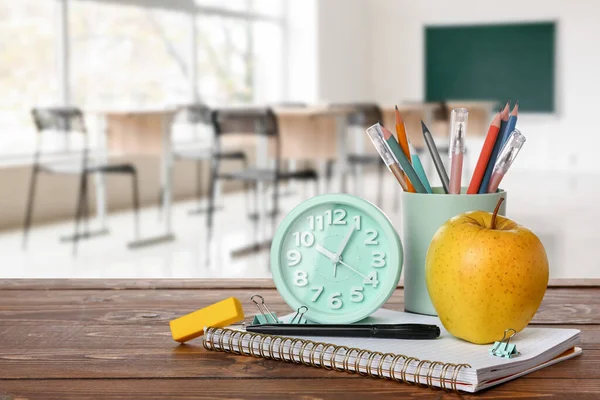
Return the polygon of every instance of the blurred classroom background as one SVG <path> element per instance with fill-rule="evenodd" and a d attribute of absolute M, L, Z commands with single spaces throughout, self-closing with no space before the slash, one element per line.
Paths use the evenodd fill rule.
<path fill-rule="evenodd" d="M 469 181 L 491 118 L 507 100 L 520 102 L 518 127 L 528 140 L 502 185 L 508 192 L 508 216 L 532 229 L 544 241 L 550 260 L 551 278 L 600 278 L 594 251 L 598 238 L 600 165 L 597 158 L 600 136 L 595 133 L 595 116 L 600 104 L 600 55 L 592 40 L 600 34 L 600 3 L 584 0 L 513 1 L 347 0 L 0 0 L 0 274 L 0 278 L 237 278 L 269 277 L 268 243 L 275 225 L 298 203 L 318 193 L 343 191 L 363 196 L 383 209 L 400 231 L 400 187 L 382 165 L 364 132 L 366 127 L 378 121 L 393 127 L 393 107 L 398 104 L 413 144 L 420 152 L 432 182 L 436 174 L 422 139 L 420 120 L 427 122 L 441 150 L 448 147 L 448 112 L 459 105 L 470 109 L 463 183 Z"/>

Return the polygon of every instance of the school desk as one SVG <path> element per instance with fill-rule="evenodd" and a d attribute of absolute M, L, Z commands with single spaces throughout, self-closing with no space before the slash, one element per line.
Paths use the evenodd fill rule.
<path fill-rule="evenodd" d="M 108 149 L 109 153 L 122 155 L 131 154 L 161 156 L 161 187 L 168 189 L 162 191 L 162 200 L 164 224 L 164 233 L 139 244 L 150 244 L 173 239 L 171 220 L 172 195 L 170 182 L 172 170 L 172 157 L 170 133 L 171 122 L 176 108 L 165 108 L 129 110 L 125 109 L 101 110 L 88 110 L 97 117 L 102 146 Z M 337 160 L 334 173 L 342 185 L 339 190 L 344 191 L 348 166 L 346 161 L 347 149 L 347 116 L 353 109 L 343 107 L 329 108 L 325 106 L 310 106 L 306 107 L 273 107 L 278 120 L 281 143 L 281 158 L 289 160 L 305 160 L 316 161 L 323 165 L 326 160 Z M 242 137 L 235 138 L 237 145 L 255 147 L 256 168 L 269 168 L 269 154 L 274 154 L 266 137 L 255 136 L 251 139 Z M 106 191 L 103 176 L 96 177 L 98 213 L 101 226 L 105 228 L 106 204 Z M 265 227 L 267 201 L 258 201 L 258 210 L 259 226 Z M 262 228 L 256 241 L 260 243 L 266 238 Z M 257 192 L 264 197 L 263 183 L 259 182 Z"/>

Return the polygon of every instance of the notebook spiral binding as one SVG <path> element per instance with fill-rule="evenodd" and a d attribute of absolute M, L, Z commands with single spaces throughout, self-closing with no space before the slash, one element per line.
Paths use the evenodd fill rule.
<path fill-rule="evenodd" d="M 470 364 L 457 364 L 426 360 L 389 353 L 373 352 L 366 350 L 295 338 L 270 335 L 266 335 L 223 328 L 206 328 L 203 346 L 208 350 L 220 351 L 236 354 L 283 361 L 323 368 L 330 370 L 343 371 L 398 381 L 425 387 L 435 388 L 432 381 L 437 378 L 440 382 L 439 387 L 446 390 L 459 391 L 457 387 L 457 378 L 461 368 L 471 368 Z M 407 372 L 411 362 L 415 369 L 413 375 Z M 433 376 L 435 368 L 442 367 L 439 376 Z M 386 361 L 391 362 L 386 376 L 384 366 Z M 412 382 L 407 380 L 407 375 L 414 377 Z M 350 359 L 355 354 L 355 361 L 351 364 Z M 305 358 L 305 352 L 309 348 L 309 356 Z M 361 371 L 361 366 L 366 360 L 366 366 Z M 343 357 L 342 361 L 338 362 L 338 355 Z M 317 359 L 316 353 L 320 348 L 320 354 Z M 425 377 L 423 383 L 421 371 Z M 286 344 L 290 347 L 284 351 Z M 217 335 L 219 340 L 214 340 Z"/>

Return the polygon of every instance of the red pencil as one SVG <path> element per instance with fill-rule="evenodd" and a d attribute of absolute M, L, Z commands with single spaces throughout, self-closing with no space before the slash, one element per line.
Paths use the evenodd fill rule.
<path fill-rule="evenodd" d="M 477 194 L 486 170 L 487 165 L 495 143 L 500 129 L 501 114 L 497 113 L 491 123 L 482 149 L 468 189 L 466 194 Z"/>

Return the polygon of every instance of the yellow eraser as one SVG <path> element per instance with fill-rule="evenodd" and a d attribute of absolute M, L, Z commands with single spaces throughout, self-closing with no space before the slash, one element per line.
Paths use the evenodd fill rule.
<path fill-rule="evenodd" d="M 203 335 L 205 327 L 223 327 L 233 323 L 238 322 L 244 319 L 244 315 L 241 303 L 237 298 L 231 297 L 214 304 L 171 321 L 170 322 L 170 327 L 173 339 L 182 343 Z"/>

